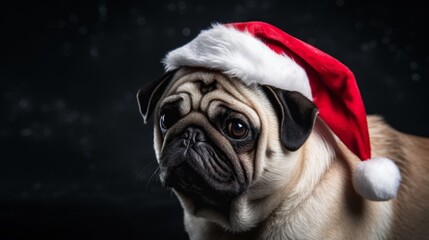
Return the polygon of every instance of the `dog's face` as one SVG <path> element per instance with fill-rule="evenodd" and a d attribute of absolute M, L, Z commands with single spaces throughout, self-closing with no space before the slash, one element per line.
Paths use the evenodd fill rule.
<path fill-rule="evenodd" d="M 218 72 L 201 69 L 184 68 L 178 71 L 168 73 L 160 80 L 142 89 L 137 95 L 141 112 L 146 121 L 149 115 L 154 114 L 154 146 L 160 169 L 160 180 L 166 186 L 173 189 L 188 214 L 210 218 L 230 228 L 235 220 L 244 210 L 243 199 L 257 198 L 263 192 L 267 192 L 277 184 L 269 181 L 269 172 L 274 173 L 274 162 L 285 161 L 285 167 L 287 159 L 280 159 L 289 156 L 305 142 L 311 131 L 317 111 L 313 104 L 299 93 L 285 91 L 266 86 L 255 85 L 247 86 L 237 79 L 231 79 Z"/>

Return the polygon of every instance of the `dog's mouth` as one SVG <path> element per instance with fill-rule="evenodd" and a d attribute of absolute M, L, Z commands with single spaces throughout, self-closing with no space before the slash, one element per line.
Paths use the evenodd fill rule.
<path fill-rule="evenodd" d="M 169 172 L 165 177 L 164 183 L 166 187 L 172 188 L 182 193 L 192 200 L 196 209 L 215 209 L 223 212 L 229 210 L 229 206 L 232 200 L 238 195 L 238 191 L 223 191 L 218 189 L 213 186 L 208 178 L 185 164 L 182 164 L 185 166 L 179 166 Z"/>
<path fill-rule="evenodd" d="M 245 191 L 247 185 L 244 179 L 243 174 L 239 174 L 237 169 L 221 150 L 216 148 L 216 145 L 206 140 L 189 143 L 182 138 L 178 138 L 173 140 L 168 144 L 163 153 L 160 160 L 160 174 L 161 180 L 166 187 L 172 188 L 192 200 L 193 204 L 196 209 L 210 209 L 223 212 L 229 212 L 231 203 L 235 198 Z"/>

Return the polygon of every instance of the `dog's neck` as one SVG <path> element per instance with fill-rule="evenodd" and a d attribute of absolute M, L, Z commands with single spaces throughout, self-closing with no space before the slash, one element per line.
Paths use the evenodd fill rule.
<path fill-rule="evenodd" d="M 260 179 L 252 185 L 247 194 L 237 200 L 234 205 L 235 210 L 230 217 L 231 230 L 240 231 L 251 228 L 268 218 L 277 209 L 281 207 L 284 211 L 295 212 L 305 200 L 312 195 L 314 190 L 323 179 L 330 166 L 336 158 L 335 140 L 330 131 L 321 120 L 317 120 L 313 132 L 307 141 L 298 151 L 292 152 L 288 152 L 285 150 L 284 154 L 276 154 L 267 162 Z"/>

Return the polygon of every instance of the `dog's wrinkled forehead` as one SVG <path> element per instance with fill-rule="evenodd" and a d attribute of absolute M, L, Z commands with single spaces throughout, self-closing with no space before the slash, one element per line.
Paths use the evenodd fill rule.
<path fill-rule="evenodd" d="M 178 107 L 183 116 L 192 111 L 197 111 L 202 113 L 210 118 L 215 116 L 222 110 L 227 109 L 244 114 L 250 119 L 257 128 L 260 125 L 257 113 L 251 108 L 252 102 L 251 98 L 255 93 L 238 80 L 229 78 L 218 72 L 200 71 L 179 71 L 174 78 L 175 78 L 170 84 L 165 93 L 163 98 L 160 102 L 158 110 L 168 105 Z"/>

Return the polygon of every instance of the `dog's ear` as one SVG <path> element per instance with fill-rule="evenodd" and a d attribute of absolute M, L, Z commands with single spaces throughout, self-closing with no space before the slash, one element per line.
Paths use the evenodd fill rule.
<path fill-rule="evenodd" d="M 156 105 L 160 99 L 166 88 L 173 77 L 176 71 L 169 71 L 164 74 L 161 78 L 156 81 L 150 83 L 138 90 L 137 95 L 137 99 L 140 112 L 143 117 L 145 123 L 147 123 L 149 117 L 152 113 Z"/>
<path fill-rule="evenodd" d="M 318 111 L 318 110 L 314 103 L 298 92 L 279 89 L 271 86 L 264 85 L 263 88 L 267 94 L 271 101 L 279 117 L 280 125 L 280 136 L 282 144 L 290 151 L 294 151 L 300 148 L 308 138 L 313 128 Z"/>

